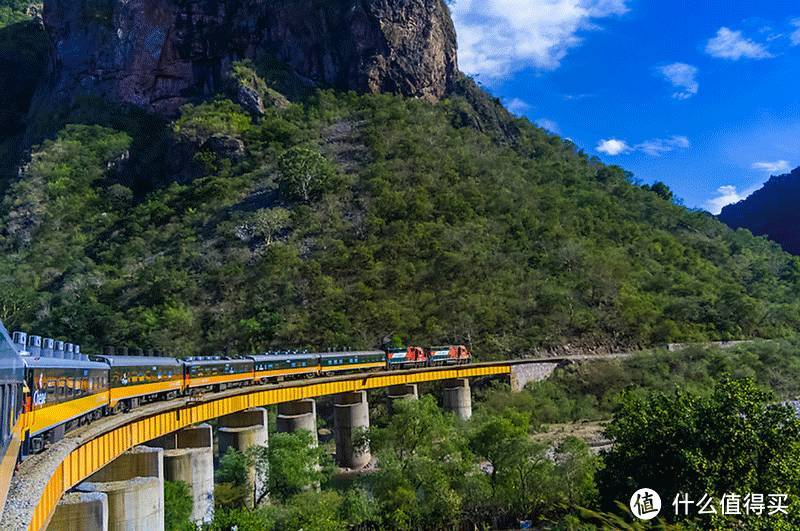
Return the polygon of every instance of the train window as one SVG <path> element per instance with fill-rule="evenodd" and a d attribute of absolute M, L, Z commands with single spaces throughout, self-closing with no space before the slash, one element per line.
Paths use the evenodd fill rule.
<path fill-rule="evenodd" d="M 66 379 L 63 378 L 58 380 L 58 386 L 57 391 L 58 395 L 62 397 L 66 397 L 67 395 L 67 383 Z"/>

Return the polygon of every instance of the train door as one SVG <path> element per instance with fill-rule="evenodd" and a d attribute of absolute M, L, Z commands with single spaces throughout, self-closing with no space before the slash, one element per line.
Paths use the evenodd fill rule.
<path fill-rule="evenodd" d="M 7 440 L 7 437 L 10 432 L 9 425 L 10 425 L 9 406 L 9 401 L 8 390 L 9 386 L 5 384 L 0 384 L 0 409 L 2 417 L 2 423 L 0 423 L 0 446 L 4 447 Z"/>

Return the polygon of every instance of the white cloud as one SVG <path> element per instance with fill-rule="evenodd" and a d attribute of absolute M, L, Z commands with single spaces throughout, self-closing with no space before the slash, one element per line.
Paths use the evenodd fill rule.
<path fill-rule="evenodd" d="M 608 155 L 613 156 L 635 152 L 641 152 L 654 157 L 680 149 L 689 149 L 692 145 L 687 137 L 676 135 L 668 138 L 656 138 L 644 141 L 633 146 L 629 145 L 626 141 L 614 138 L 601 140 L 594 150 Z"/>
<path fill-rule="evenodd" d="M 786 173 L 790 171 L 791 169 L 789 162 L 785 160 L 780 160 L 771 162 L 767 161 L 757 162 L 753 163 L 751 167 L 752 169 L 762 171 L 774 175 Z"/>
<path fill-rule="evenodd" d="M 489 80 L 503 78 L 517 71 L 527 68 L 550 70 L 557 68 L 570 49 L 580 44 L 579 31 L 596 29 L 596 20 L 627 13 L 626 0 L 456 0 L 451 9 L 458 32 L 459 48 L 459 61 L 461 69 L 470 75 L 480 75 Z"/>
<path fill-rule="evenodd" d="M 596 96 L 595 94 L 587 93 L 582 93 L 578 94 L 564 94 L 562 98 L 566 101 L 578 101 L 586 99 L 595 98 Z"/>
<path fill-rule="evenodd" d="M 516 115 L 522 115 L 531 108 L 530 104 L 519 98 L 513 98 L 507 102 L 506 107 L 510 112 Z"/>
<path fill-rule="evenodd" d="M 658 72 L 677 89 L 671 97 L 681 100 L 686 100 L 697 94 L 699 89 L 699 84 L 697 80 L 698 69 L 694 66 L 684 63 L 679 62 L 659 67 Z"/>
<path fill-rule="evenodd" d="M 726 27 L 721 27 L 715 36 L 708 41 L 705 50 L 711 56 L 718 58 L 733 60 L 738 60 L 743 58 L 756 59 L 764 59 L 774 57 L 764 45 L 744 37 L 741 31 L 734 31 Z"/>
<path fill-rule="evenodd" d="M 561 133 L 558 123 L 553 120 L 545 118 L 540 118 L 536 120 L 536 124 L 540 127 L 552 133 L 557 134 Z"/>
<path fill-rule="evenodd" d="M 793 32 L 790 37 L 791 41 L 794 46 L 800 45 L 800 18 L 792 20 L 792 25 L 797 29 Z"/>
<path fill-rule="evenodd" d="M 717 189 L 717 196 L 705 202 L 708 211 L 715 215 L 719 214 L 725 206 L 743 201 L 761 187 L 761 184 L 740 192 L 738 191 L 736 186 L 732 185 L 724 185 Z"/>
<path fill-rule="evenodd" d="M 689 139 L 684 136 L 678 136 L 676 135 L 666 139 L 658 138 L 645 141 L 635 146 L 636 150 L 643 152 L 651 156 L 659 156 L 665 153 L 680 149 L 689 149 L 691 146 Z"/>
<path fill-rule="evenodd" d="M 632 149 L 624 140 L 614 139 L 602 139 L 596 147 L 596 151 L 607 154 L 610 156 L 615 156 L 633 151 Z"/>

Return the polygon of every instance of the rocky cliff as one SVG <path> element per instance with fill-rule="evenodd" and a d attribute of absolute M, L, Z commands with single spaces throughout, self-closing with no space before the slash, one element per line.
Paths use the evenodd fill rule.
<path fill-rule="evenodd" d="M 85 94 L 131 104 L 170 116 L 184 103 L 222 90 L 227 72 L 236 60 L 278 61 L 305 83 L 361 92 L 389 92 L 436 101 L 449 91 L 457 74 L 455 30 L 444 0 L 45 0 L 44 18 L 53 46 L 49 78 L 39 94 L 49 102 L 69 102 Z"/>
<path fill-rule="evenodd" d="M 788 252 L 800 256 L 800 213 L 797 206 L 800 201 L 800 167 L 788 174 L 773 177 L 761 188 L 745 200 L 725 207 L 719 216 L 721 221 L 734 228 L 748 228 L 753 234 L 766 236 L 778 243 Z"/>

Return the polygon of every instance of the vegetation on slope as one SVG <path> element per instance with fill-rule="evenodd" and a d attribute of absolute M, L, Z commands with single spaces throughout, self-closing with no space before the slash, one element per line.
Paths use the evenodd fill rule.
<path fill-rule="evenodd" d="M 387 95 L 363 96 L 322 91 L 302 103 L 269 110 L 256 121 L 227 99 L 186 107 L 169 132 L 133 113 L 75 113 L 116 127 L 73 125 L 39 147 L 4 200 L 0 302 L 1 317 L 12 325 L 82 340 L 87 346 L 126 345 L 183 353 L 215 349 L 247 352 L 274 346 L 376 346 L 386 335 L 405 342 L 469 342 L 482 356 L 506 356 L 564 344 L 621 347 L 670 341 L 784 336 L 796 329 L 800 318 L 800 261 L 744 231 L 733 232 L 709 216 L 672 204 L 667 187 L 641 187 L 621 169 L 602 165 L 577 151 L 575 147 L 519 119 L 513 142 L 503 145 L 470 127 L 459 126 L 467 101 L 457 96 L 437 106 Z"/>
<path fill-rule="evenodd" d="M 641 353 L 626 359 L 597 360 L 572 365 L 556 370 L 550 378 L 544 381 L 532 383 L 521 393 L 512 393 L 508 385 L 498 385 L 480 392 L 479 399 L 487 409 L 498 414 L 510 409 L 529 415 L 535 427 L 551 424 L 578 422 L 585 420 L 607 420 L 621 407 L 624 395 L 639 398 L 654 392 L 670 394 L 679 389 L 697 396 L 708 397 L 715 385 L 728 376 L 751 379 L 764 391 L 782 401 L 800 399 L 800 351 L 796 340 L 782 342 L 774 341 L 757 342 L 728 349 L 692 347 L 678 352 L 655 351 Z"/>

